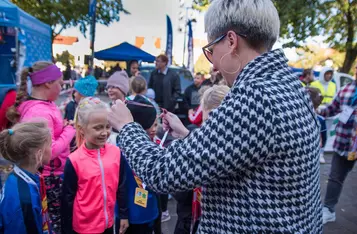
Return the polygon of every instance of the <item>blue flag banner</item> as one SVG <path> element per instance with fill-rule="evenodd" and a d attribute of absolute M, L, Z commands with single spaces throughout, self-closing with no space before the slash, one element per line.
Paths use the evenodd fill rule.
<path fill-rule="evenodd" d="M 194 73 L 194 63 L 193 46 L 193 35 L 192 24 L 192 20 L 188 21 L 188 54 L 187 67 L 190 72 L 191 70 L 191 73 Z"/>
<path fill-rule="evenodd" d="M 171 65 L 172 61 L 173 42 L 173 35 L 172 24 L 169 16 L 168 15 L 166 16 L 167 22 L 167 34 L 166 51 L 166 55 L 169 59 L 168 65 Z"/>
<path fill-rule="evenodd" d="M 89 0 L 89 16 L 91 17 L 95 14 L 96 8 L 96 6 L 97 0 Z"/>

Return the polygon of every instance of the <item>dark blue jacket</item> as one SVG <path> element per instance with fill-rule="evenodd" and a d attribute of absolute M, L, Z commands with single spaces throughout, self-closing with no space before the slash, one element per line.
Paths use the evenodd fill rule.
<path fill-rule="evenodd" d="M 64 119 L 70 120 L 74 120 L 75 112 L 78 104 L 73 100 L 70 102 L 69 102 L 65 108 L 65 112 Z"/>
<path fill-rule="evenodd" d="M 126 178 L 127 204 L 129 212 L 129 224 L 145 224 L 154 222 L 159 215 L 157 199 L 156 194 L 150 191 L 148 195 L 147 207 L 144 208 L 134 203 L 135 191 L 138 186 L 136 182 L 134 177 L 133 172 L 125 158 L 122 153 L 121 163 L 125 166 Z M 116 208 L 116 216 L 118 217 L 118 211 Z"/>
<path fill-rule="evenodd" d="M 32 234 L 43 233 L 42 228 L 42 212 L 41 199 L 39 191 L 39 177 L 23 170 L 37 185 L 29 184 L 15 173 L 14 172 L 10 173 L 0 194 L 0 233 L 9 234 Z"/>

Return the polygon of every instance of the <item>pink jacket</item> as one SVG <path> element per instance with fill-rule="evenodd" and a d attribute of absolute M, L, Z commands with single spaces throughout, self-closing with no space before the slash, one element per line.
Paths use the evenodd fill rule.
<path fill-rule="evenodd" d="M 114 223 L 114 212 L 118 189 L 120 169 L 120 152 L 119 148 L 107 143 L 103 148 L 91 150 L 86 148 L 84 144 L 69 156 L 70 161 L 77 177 L 77 189 L 73 204 L 73 230 L 79 233 L 103 233 L 105 229 L 112 227 Z M 67 179 L 70 174 L 65 174 L 65 183 L 68 183 Z"/>
<path fill-rule="evenodd" d="M 44 166 L 44 170 L 43 172 L 44 176 L 49 176 L 53 172 L 54 175 L 62 175 L 64 170 L 65 162 L 70 153 L 70 149 L 69 146 L 71 141 L 75 135 L 75 129 L 71 126 L 63 127 L 63 119 L 60 111 L 54 102 L 37 100 L 31 100 L 23 102 L 18 108 L 21 115 L 20 122 L 23 122 L 37 120 L 45 120 L 50 128 L 52 137 L 52 153 L 51 160 L 49 164 Z"/>

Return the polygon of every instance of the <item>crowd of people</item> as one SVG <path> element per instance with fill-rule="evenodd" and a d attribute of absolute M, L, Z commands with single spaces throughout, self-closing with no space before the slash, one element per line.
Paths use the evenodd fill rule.
<path fill-rule="evenodd" d="M 357 160 L 356 114 L 357 80 L 336 92 L 336 84 L 332 83 L 334 70 L 325 68 L 315 82 L 312 69 L 304 70 L 301 81 L 292 73 L 282 50 L 271 50 L 279 35 L 280 22 L 277 10 L 271 0 L 260 0 L 252 4 L 250 0 L 231 1 L 217 0 L 212 2 L 205 16 L 205 25 L 209 44 L 202 49 L 206 57 L 213 65 L 215 71 L 209 81 L 200 73 L 195 74 L 194 83 L 185 90 L 184 98 L 188 116 L 192 124 L 185 126 L 174 113 L 181 90 L 180 77 L 167 66 L 169 60 L 164 54 L 156 57 L 156 68 L 152 73 L 148 82 L 140 74 L 138 63 L 132 61 L 127 71 L 114 71 L 107 81 L 106 88 L 110 103 L 106 103 L 94 96 L 99 82 L 91 75 L 79 79 L 74 83 L 73 99 L 67 103 L 63 114 L 55 104 L 63 85 L 63 74 L 54 63 L 40 61 L 22 70 L 19 89 L 6 92 L 13 100 L 8 97 L 0 124 L 0 155 L 12 164 L 0 196 L 0 233 L 99 233 L 162 234 L 161 222 L 171 219 L 167 206 L 169 193 L 177 200 L 177 222 L 174 234 L 205 233 L 322 233 L 324 223 L 336 221 L 335 208 L 341 194 L 344 181 Z M 323 150 L 326 143 L 326 125 L 323 118 L 340 114 L 337 126 L 331 170 L 323 205 L 320 196 L 320 162 L 324 163 Z M 32 84 L 30 95 L 28 88 L 28 77 Z"/>

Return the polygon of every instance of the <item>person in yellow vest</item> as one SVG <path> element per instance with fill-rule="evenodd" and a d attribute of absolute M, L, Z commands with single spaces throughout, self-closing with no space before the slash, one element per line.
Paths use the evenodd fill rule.
<path fill-rule="evenodd" d="M 322 69 L 319 76 L 319 80 L 315 81 L 311 83 L 310 87 L 313 87 L 319 89 L 323 97 L 322 105 L 323 104 L 327 104 L 331 103 L 336 93 L 336 85 L 332 80 L 334 72 L 335 71 L 331 68 L 326 67 Z"/>
<path fill-rule="evenodd" d="M 314 81 L 314 77 L 313 70 L 311 69 L 304 69 L 302 76 L 301 83 L 303 87 L 309 87 L 312 82 Z"/>

